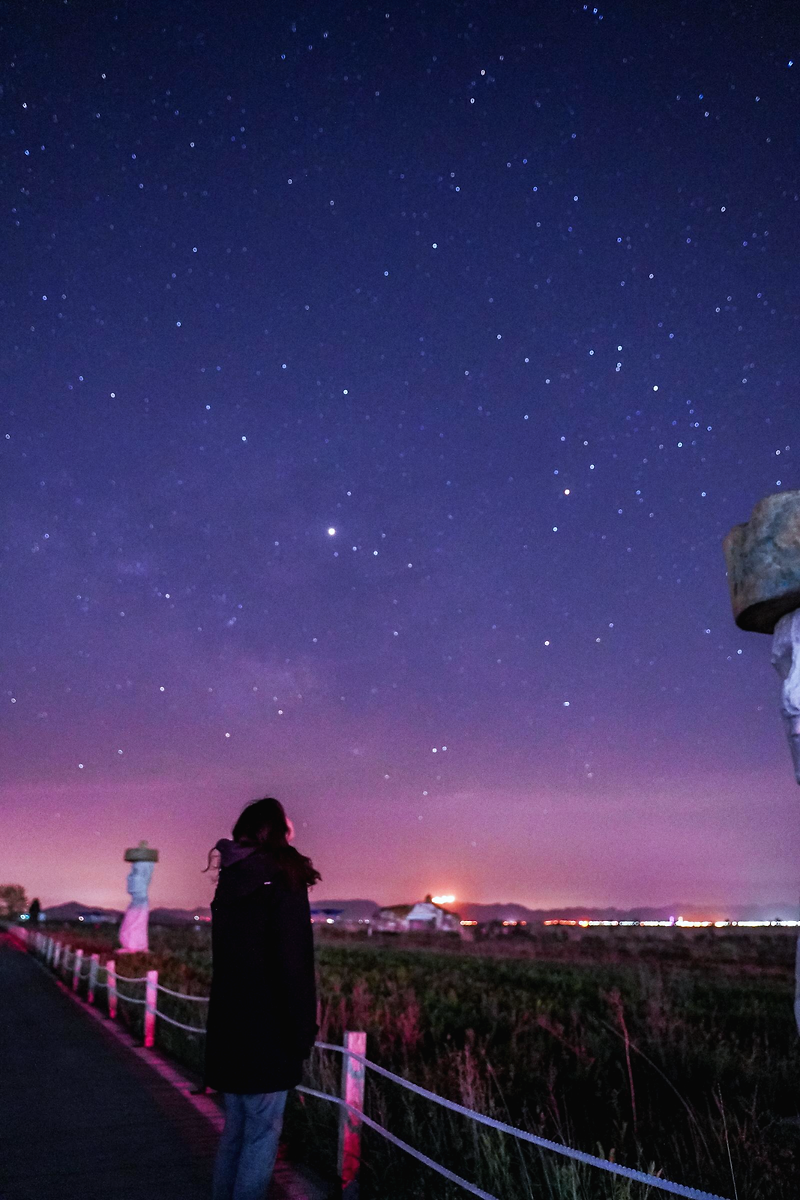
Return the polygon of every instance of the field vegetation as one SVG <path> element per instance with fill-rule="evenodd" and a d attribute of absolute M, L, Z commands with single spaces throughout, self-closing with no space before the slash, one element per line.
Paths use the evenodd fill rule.
<path fill-rule="evenodd" d="M 569 938 L 559 929 L 531 936 L 465 945 L 376 944 L 378 939 L 327 937 L 318 944 L 321 1040 L 340 1042 L 345 1029 L 367 1030 L 369 1058 L 445 1097 L 548 1138 L 734 1200 L 785 1200 L 800 1195 L 800 1048 L 793 1015 L 794 938 L 787 931 L 673 930 L 648 937 L 640 930 Z M 539 1197 L 555 1200 L 648 1200 L 665 1194 L 580 1166 L 462 1118 L 369 1074 L 365 1111 L 399 1136 L 497 1198 Z M 153 931 L 151 955 L 117 958 L 120 981 L 156 966 L 166 987 L 207 995 L 211 969 L 208 927 Z M 364 1134 L 363 1200 L 419 1198 L 446 1200 L 466 1195 L 368 1130 Z M 335 1175 L 337 1107 L 297 1094 L 289 1107 L 286 1128 L 290 1151 L 331 1178 Z M 202 1062 L 202 1038 L 160 1023 L 158 1035 L 163 1048 L 196 1070 Z M 339 1092 L 340 1056 L 318 1050 L 308 1068 L 308 1085 L 330 1092 Z M 112 930 L 64 930 L 63 940 L 104 954 L 112 948 Z M 161 995 L 158 1007 L 186 1024 L 202 1024 L 202 1005 Z M 141 1008 L 120 1006 L 134 1031 L 141 1019 Z M 130 995 L 142 995 L 142 985 L 130 984 Z"/>

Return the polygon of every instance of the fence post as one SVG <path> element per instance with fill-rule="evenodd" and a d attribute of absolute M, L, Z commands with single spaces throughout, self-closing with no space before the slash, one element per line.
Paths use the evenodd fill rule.
<path fill-rule="evenodd" d="M 69 968 L 71 953 L 71 947 L 67 944 L 63 950 L 62 961 L 63 973 L 67 972 Z"/>
<path fill-rule="evenodd" d="M 157 993 L 158 973 L 156 969 L 147 972 L 146 979 L 144 1029 L 144 1047 L 150 1047 L 154 1046 L 157 1005 Z"/>
<path fill-rule="evenodd" d="M 88 981 L 87 999 L 90 1004 L 94 1002 L 95 989 L 96 987 L 99 962 L 99 953 L 93 953 L 90 958 L 90 965 Z"/>
<path fill-rule="evenodd" d="M 56 973 L 58 973 L 60 965 L 62 948 L 63 945 L 60 941 L 56 940 L 53 956 L 53 968 Z"/>
<path fill-rule="evenodd" d="M 106 964 L 107 1000 L 108 998 L 108 1015 L 111 1020 L 115 1020 L 117 1013 L 117 991 L 115 961 L 111 958 Z"/>
<path fill-rule="evenodd" d="M 80 976 L 82 967 L 83 951 L 82 949 L 76 949 L 74 957 L 73 964 L 72 987 L 73 991 L 78 991 Z"/>
<path fill-rule="evenodd" d="M 363 1111 L 365 1075 L 364 1064 L 352 1058 L 346 1052 L 343 1056 L 341 1088 L 342 1097 L 356 1112 L 340 1106 L 338 1160 L 338 1171 L 342 1184 L 342 1200 L 358 1200 L 358 1179 L 361 1156 L 361 1120 L 357 1114 Z M 366 1057 L 366 1033 L 349 1031 L 344 1034 L 345 1050 Z"/>
<path fill-rule="evenodd" d="M 54 951 L 54 939 L 48 935 L 46 939 L 46 961 L 48 965 L 51 965 Z"/>

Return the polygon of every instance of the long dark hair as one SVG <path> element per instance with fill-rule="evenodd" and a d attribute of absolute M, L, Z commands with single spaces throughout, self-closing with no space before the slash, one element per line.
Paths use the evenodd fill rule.
<path fill-rule="evenodd" d="M 310 887 L 320 881 L 321 875 L 314 867 L 310 858 L 301 854 L 289 844 L 291 827 L 282 804 L 276 798 L 266 797 L 247 804 L 232 828 L 232 837 L 238 843 L 270 851 L 277 861 L 292 888 Z"/>

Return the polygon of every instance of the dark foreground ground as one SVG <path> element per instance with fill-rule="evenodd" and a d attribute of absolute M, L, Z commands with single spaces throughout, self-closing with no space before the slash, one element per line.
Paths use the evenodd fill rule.
<path fill-rule="evenodd" d="M 158 1200 L 208 1200 L 217 1135 L 210 1123 L 183 1095 L 123 1045 L 61 990 L 51 976 L 8 935 L 0 932 L 0 1200 Z M 290 1194 L 278 1183 L 271 1193 L 272 1200 L 280 1200 Z"/>

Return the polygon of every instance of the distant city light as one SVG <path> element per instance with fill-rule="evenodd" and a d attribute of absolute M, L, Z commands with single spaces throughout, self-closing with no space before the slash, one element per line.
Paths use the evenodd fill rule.
<path fill-rule="evenodd" d="M 456 898 L 454 894 L 446 894 L 444 895 L 439 895 L 431 897 L 433 903 L 437 905 L 442 905 L 454 903 Z"/>
<path fill-rule="evenodd" d="M 785 919 L 765 920 L 687 920 L 679 916 L 676 920 L 673 916 L 667 920 L 609 920 L 563 919 L 556 918 L 543 920 L 544 926 L 598 927 L 638 927 L 647 928 L 656 927 L 693 929 L 700 928 L 759 928 L 772 927 L 795 928 L 800 927 L 800 920 Z"/>

